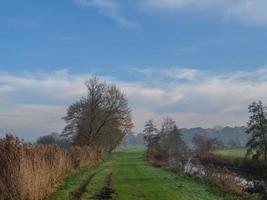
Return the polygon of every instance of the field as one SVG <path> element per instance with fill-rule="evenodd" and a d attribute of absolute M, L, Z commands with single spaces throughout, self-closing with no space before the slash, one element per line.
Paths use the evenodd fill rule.
<path fill-rule="evenodd" d="M 139 149 L 126 150 L 114 152 L 102 163 L 92 168 L 83 171 L 66 179 L 65 185 L 62 186 L 58 191 L 48 198 L 48 200 L 68 200 L 72 191 L 72 197 L 69 199 L 112 199 L 110 198 L 121 200 L 136 200 L 140 199 L 147 200 L 200 200 L 233 200 L 244 199 L 222 191 L 218 188 L 212 187 L 201 181 L 184 175 L 164 170 L 153 166 L 143 159 L 143 150 Z M 246 199 L 255 199 L 250 197 Z"/>
<path fill-rule="evenodd" d="M 237 157 L 245 157 L 246 153 L 246 149 L 244 148 L 238 148 L 236 149 L 224 149 L 216 150 L 214 153 L 218 155 L 226 156 Z"/>

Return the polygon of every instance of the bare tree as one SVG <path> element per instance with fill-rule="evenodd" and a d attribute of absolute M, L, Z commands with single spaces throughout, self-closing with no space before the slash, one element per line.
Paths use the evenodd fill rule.
<path fill-rule="evenodd" d="M 111 151 L 115 146 L 119 144 L 127 133 L 130 133 L 133 126 L 131 119 L 130 110 L 125 95 L 114 85 L 109 85 L 95 77 L 85 83 L 88 91 L 88 95 L 77 102 L 69 106 L 67 112 L 67 116 L 63 118 L 67 124 L 63 132 L 64 135 L 69 135 L 73 136 L 74 140 L 77 145 L 83 145 L 100 146 L 107 151 Z"/>
<path fill-rule="evenodd" d="M 168 117 L 166 118 L 165 118 L 161 126 L 161 129 L 160 134 L 162 135 L 171 133 L 175 128 L 177 128 L 176 124 L 174 120 Z"/>

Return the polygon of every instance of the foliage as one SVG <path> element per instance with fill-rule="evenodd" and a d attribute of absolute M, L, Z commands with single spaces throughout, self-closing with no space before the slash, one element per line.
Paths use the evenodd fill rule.
<path fill-rule="evenodd" d="M 74 139 L 76 145 L 83 145 L 96 146 L 110 152 L 119 144 L 120 144 L 123 138 L 126 134 L 131 132 L 132 124 L 130 113 L 125 95 L 114 85 L 109 85 L 101 81 L 95 77 L 85 83 L 88 92 L 87 97 L 84 97 L 75 103 L 69 106 L 67 112 L 67 116 L 63 118 L 67 124 L 63 132 L 66 135 L 71 135 Z"/>
<path fill-rule="evenodd" d="M 250 135 L 250 138 L 247 144 L 248 150 L 246 155 L 250 155 L 256 152 L 253 156 L 254 159 L 258 159 L 262 157 L 266 162 L 267 160 L 267 124 L 266 111 L 266 107 L 264 107 L 261 101 L 257 102 L 254 102 L 248 106 L 250 115 L 249 118 L 249 122 L 247 123 L 248 127 L 246 132 Z"/>

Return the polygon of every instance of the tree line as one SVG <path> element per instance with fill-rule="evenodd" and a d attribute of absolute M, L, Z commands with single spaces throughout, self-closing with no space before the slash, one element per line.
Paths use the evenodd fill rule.
<path fill-rule="evenodd" d="M 66 148 L 73 145 L 80 146 L 90 146 L 98 148 L 110 153 L 118 145 L 122 142 L 124 137 L 131 132 L 133 126 L 131 114 L 125 94 L 116 86 L 102 81 L 95 76 L 85 83 L 87 90 L 87 95 L 69 106 L 65 117 L 63 117 L 66 123 L 61 139 L 56 139 L 51 136 L 43 136 L 38 139 L 38 143 L 45 144 L 57 144 L 62 147 Z M 160 129 L 155 126 L 153 120 L 149 120 L 145 123 L 145 127 L 143 132 L 144 136 L 144 140 L 148 150 L 151 155 L 156 152 L 159 157 L 171 157 L 180 154 L 184 155 L 188 152 L 188 148 L 182 138 L 179 130 L 174 120 L 170 118 L 166 118 L 163 122 Z M 253 159 L 262 159 L 267 161 L 267 109 L 261 101 L 250 104 L 248 108 L 249 112 L 249 120 L 246 131 L 249 136 L 249 140 L 247 144 L 247 156 L 252 156 Z M 222 142 L 215 138 L 209 138 L 204 135 L 196 134 L 192 140 L 196 150 L 199 152 L 207 152 L 219 147 L 224 146 Z"/>
<path fill-rule="evenodd" d="M 182 163 L 186 156 L 189 156 L 189 147 L 187 147 L 181 136 L 181 134 L 175 122 L 171 118 L 166 118 L 163 122 L 160 129 L 158 129 L 152 120 L 148 120 L 145 124 L 143 132 L 145 144 L 147 147 L 147 155 L 150 159 L 154 160 L 167 161 L 171 159 L 169 158 L 175 157 L 176 161 Z M 246 157 L 250 157 L 256 160 L 262 160 L 267 161 L 267 109 L 260 100 L 259 102 L 253 102 L 248 106 L 249 118 L 247 125 L 246 133 L 249 135 L 249 139 L 246 145 L 247 149 Z M 215 149 L 224 147 L 224 143 L 216 138 L 210 138 L 205 135 L 197 134 L 193 137 L 192 141 L 194 145 L 194 151 L 201 155 L 202 154 L 207 153 Z M 238 141 L 232 141 L 236 143 Z M 180 158 L 176 157 L 180 156 Z"/>

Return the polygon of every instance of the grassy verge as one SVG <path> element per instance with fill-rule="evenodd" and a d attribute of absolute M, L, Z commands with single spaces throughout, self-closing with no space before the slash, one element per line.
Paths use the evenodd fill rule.
<path fill-rule="evenodd" d="M 186 176 L 182 174 L 177 174 L 155 167 L 144 161 L 140 152 L 134 152 L 130 153 L 121 153 L 117 157 L 115 162 L 116 162 L 118 166 L 125 166 L 123 167 L 116 167 L 114 174 L 114 188 L 118 195 L 118 199 L 132 200 L 141 199 L 157 199 L 162 200 L 166 199 L 170 200 L 174 199 L 185 200 L 223 200 L 225 199 L 230 200 L 244 199 L 228 193 L 224 192 L 218 188 L 211 186 L 199 180 Z M 251 197 L 250 199 L 255 199 Z"/>
<path fill-rule="evenodd" d="M 76 172 L 72 174 L 64 179 L 64 183 L 59 187 L 57 191 L 45 199 L 47 200 L 69 200 L 70 191 L 71 192 L 72 192 L 79 187 L 82 182 L 95 170 L 101 165 L 99 164 L 94 166 L 86 168 L 78 172 Z"/>
<path fill-rule="evenodd" d="M 65 200 L 69 193 L 75 189 L 89 173 L 92 173 L 97 170 L 98 172 L 96 175 L 87 186 L 85 191 L 83 194 L 81 199 L 91 199 L 104 188 L 106 177 L 110 174 L 112 174 L 112 179 L 111 186 L 115 193 L 116 200 L 197 200 L 242 200 L 240 199 L 256 200 L 255 196 L 240 197 L 223 191 L 216 187 L 211 186 L 200 180 L 180 174 L 175 173 L 155 167 L 150 164 L 143 159 L 143 151 L 139 149 L 132 149 L 130 150 L 118 151 L 111 154 L 106 161 L 96 168 L 82 172 L 80 174 L 68 178 L 65 185 L 59 191 L 49 198 L 49 200 Z"/>

